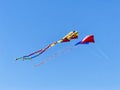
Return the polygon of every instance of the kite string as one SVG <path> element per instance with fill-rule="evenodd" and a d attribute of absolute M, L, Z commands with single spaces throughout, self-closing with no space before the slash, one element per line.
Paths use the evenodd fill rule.
<path fill-rule="evenodd" d="M 110 63 L 111 59 L 110 58 L 105 51 L 100 48 L 101 47 L 96 47 L 97 50 L 99 55 L 100 56 L 105 58 L 105 61 Z"/>

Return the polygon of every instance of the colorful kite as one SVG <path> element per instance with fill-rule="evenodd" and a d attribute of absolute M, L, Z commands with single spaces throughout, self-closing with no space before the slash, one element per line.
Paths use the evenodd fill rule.
<path fill-rule="evenodd" d="M 84 44 L 94 43 L 95 42 L 94 39 L 94 35 L 88 35 L 79 42 L 74 45 L 75 46 L 64 48 L 62 51 L 58 52 L 57 52 L 51 56 L 44 60 L 38 64 L 34 65 L 37 67 L 42 65 L 46 63 L 57 56 L 58 56 L 65 53 L 66 52 L 70 51 L 76 47 L 77 45 Z"/>
<path fill-rule="evenodd" d="M 37 51 L 34 52 L 30 54 L 16 59 L 17 60 L 21 59 L 24 60 L 31 60 L 31 59 L 36 57 L 40 55 L 44 52 L 51 47 L 52 47 L 59 43 L 69 42 L 73 39 L 77 39 L 78 37 L 78 32 L 76 31 L 72 31 L 69 33 L 61 39 L 57 41 L 52 43 L 53 44 L 50 44 L 46 47 Z"/>

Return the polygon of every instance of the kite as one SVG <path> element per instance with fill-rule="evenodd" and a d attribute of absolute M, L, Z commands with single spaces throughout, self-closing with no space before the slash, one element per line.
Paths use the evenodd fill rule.
<path fill-rule="evenodd" d="M 77 39 L 78 37 L 78 32 L 76 31 L 72 31 L 70 32 L 61 39 L 48 45 L 48 46 L 44 48 L 34 52 L 28 55 L 24 56 L 21 57 L 16 59 L 17 60 L 21 60 L 19 59 L 26 60 L 30 60 L 36 57 L 37 57 L 43 53 L 48 49 L 54 46 L 59 43 L 69 42 L 73 39 Z"/>
<path fill-rule="evenodd" d="M 65 52 L 70 51 L 76 47 L 77 45 L 84 44 L 95 43 L 94 39 L 94 35 L 87 35 L 87 36 L 73 46 L 72 47 L 64 48 L 62 51 L 58 52 L 57 52 L 51 56 L 44 60 L 38 64 L 34 65 L 37 67 L 42 65 L 46 63 L 57 56 L 58 56 L 65 53 Z"/>
<path fill-rule="evenodd" d="M 76 46 L 80 44 L 84 44 L 95 43 L 94 39 L 94 35 L 88 35 L 80 41 L 73 46 Z"/>

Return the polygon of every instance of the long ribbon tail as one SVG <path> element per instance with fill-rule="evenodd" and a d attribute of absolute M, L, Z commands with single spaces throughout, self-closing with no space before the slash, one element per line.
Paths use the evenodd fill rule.
<path fill-rule="evenodd" d="M 33 58 L 27 57 L 19 57 L 21 58 L 16 58 L 16 60 L 31 60 Z"/>
<path fill-rule="evenodd" d="M 40 51 L 42 52 L 40 52 L 36 55 L 31 57 L 32 60 L 33 58 L 37 57 L 43 53 L 48 49 L 50 48 L 50 45 L 45 48 Z"/>
<path fill-rule="evenodd" d="M 34 52 L 28 55 L 22 57 L 29 57 L 37 53 L 39 53 L 43 50 L 41 49 L 39 50 Z"/>
<path fill-rule="evenodd" d="M 58 56 L 59 56 L 66 53 L 67 52 L 72 50 L 74 48 L 70 46 L 68 47 L 67 47 L 59 51 L 58 51 L 49 57 L 44 60 L 38 64 L 35 65 L 35 67 L 38 67 L 44 64 Z"/>
<path fill-rule="evenodd" d="M 37 57 L 43 53 L 48 49 L 51 47 L 55 46 L 57 43 L 58 42 L 53 42 L 53 43 L 47 46 L 46 48 L 42 49 L 43 50 L 36 55 L 31 57 L 31 59 Z"/>
<path fill-rule="evenodd" d="M 34 52 L 30 54 L 16 59 L 17 60 L 21 60 L 19 59 L 26 60 L 30 60 L 36 57 L 37 57 L 43 53 L 48 49 L 51 47 L 55 46 L 58 42 L 53 42 L 53 43 L 48 45 L 48 46 L 44 48 Z"/>
<path fill-rule="evenodd" d="M 18 60 L 23 59 L 23 57 L 22 57 L 18 58 L 15 59 Z"/>
<path fill-rule="evenodd" d="M 15 60 L 22 60 L 20 59 L 25 60 L 31 60 L 31 59 L 36 57 L 40 55 L 48 49 L 48 48 L 43 49 L 45 50 L 42 49 L 31 54 L 18 58 Z M 36 53 L 37 55 L 35 55 Z M 37 53 L 38 53 L 39 54 L 37 54 Z M 33 56 L 34 55 L 36 56 Z"/>
<path fill-rule="evenodd" d="M 44 64 L 58 56 L 59 56 L 66 53 L 66 52 L 70 52 L 71 51 L 79 46 L 80 42 L 76 43 L 74 46 L 70 46 L 63 49 L 55 53 L 51 56 L 47 58 L 38 64 L 37 64 L 33 66 L 38 67 Z"/>

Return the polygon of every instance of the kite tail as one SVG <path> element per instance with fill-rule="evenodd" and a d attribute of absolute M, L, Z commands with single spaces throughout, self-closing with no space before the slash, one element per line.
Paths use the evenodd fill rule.
<path fill-rule="evenodd" d="M 80 43 L 81 44 L 89 44 L 89 42 L 81 43 L 81 41 L 77 43 L 73 46 L 70 46 L 65 48 L 61 51 L 56 52 L 56 53 L 44 60 L 38 64 L 35 65 L 35 67 L 38 67 L 44 64 L 58 56 L 62 55 L 63 54 L 64 54 L 69 51 L 69 52 L 78 47 Z"/>
<path fill-rule="evenodd" d="M 32 59 L 39 56 L 40 55 L 48 49 L 56 45 L 57 43 L 58 42 L 53 42 L 53 43 L 48 45 L 47 47 L 43 49 L 36 55 L 31 57 Z"/>
<path fill-rule="evenodd" d="M 42 65 L 55 58 L 56 57 L 66 53 L 68 51 L 70 51 L 74 48 L 70 46 L 71 47 L 67 47 L 55 53 L 49 57 L 38 64 L 35 65 L 35 67 L 41 66 Z"/>
<path fill-rule="evenodd" d="M 19 57 L 21 58 L 16 58 L 16 60 L 31 60 L 33 58 L 27 57 L 29 58 L 25 57 Z"/>
<path fill-rule="evenodd" d="M 51 47 L 55 46 L 58 42 L 53 42 L 53 43 L 48 45 L 48 46 L 44 48 L 34 52 L 30 54 L 16 59 L 17 60 L 22 60 L 20 59 L 25 60 L 30 60 L 36 57 L 37 57 L 43 53 L 48 49 Z"/>
<path fill-rule="evenodd" d="M 18 60 L 23 59 L 23 57 L 22 57 L 18 58 L 15 59 Z"/>
<path fill-rule="evenodd" d="M 39 50 L 34 52 L 28 55 L 24 56 L 25 57 L 29 57 L 33 55 L 42 51 L 42 49 Z"/>

